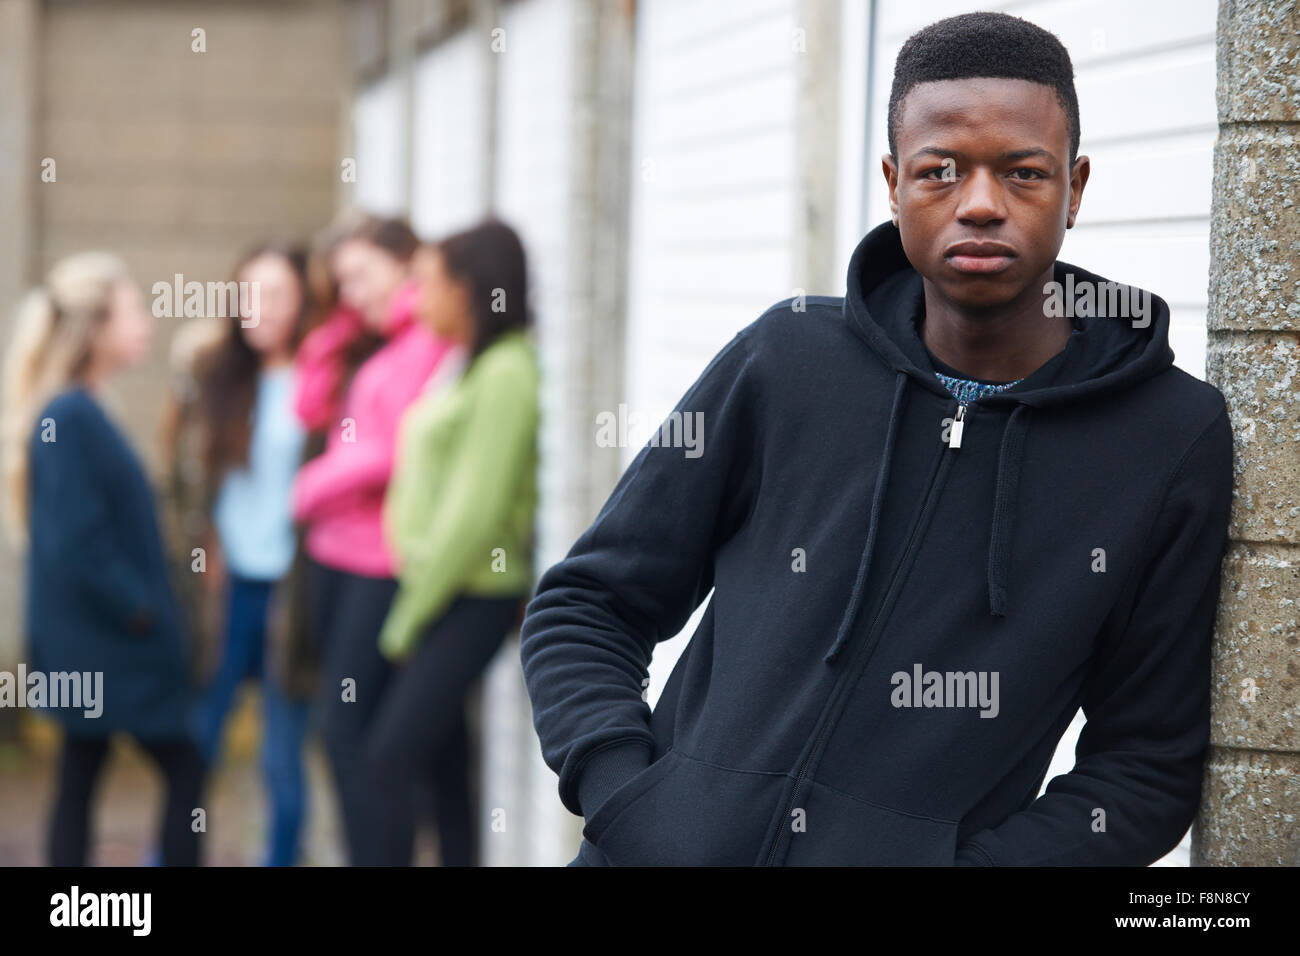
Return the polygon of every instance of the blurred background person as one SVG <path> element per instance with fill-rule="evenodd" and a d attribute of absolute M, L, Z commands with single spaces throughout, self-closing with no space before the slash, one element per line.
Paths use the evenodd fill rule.
<path fill-rule="evenodd" d="M 214 341 L 172 350 L 178 379 L 166 430 L 170 498 L 184 551 L 178 563 L 181 575 L 196 581 L 187 594 L 193 605 L 191 618 L 204 646 L 199 676 L 203 691 L 197 705 L 196 732 L 207 764 L 219 758 L 226 720 L 239 687 L 248 679 L 260 681 L 264 716 L 261 762 L 270 804 L 270 823 L 262 863 L 274 867 L 296 863 L 308 798 L 302 752 L 312 698 L 298 672 L 311 663 L 302 659 L 302 642 L 271 646 L 271 635 L 290 642 L 287 626 L 272 628 L 272 610 L 287 602 L 298 541 L 289 508 L 289 492 L 303 455 L 305 432 L 293 411 L 295 351 L 312 316 L 305 249 L 272 242 L 255 248 L 237 265 L 233 280 L 250 293 L 229 316 L 213 319 L 220 330 Z M 203 573 L 194 574 L 191 545 L 202 548 Z"/>
<path fill-rule="evenodd" d="M 432 763 L 442 864 L 465 867 L 477 864 L 476 825 L 471 811 L 466 697 L 518 619 L 531 590 L 533 529 L 536 499 L 539 366 L 529 336 L 525 253 L 517 234 L 501 221 L 489 220 L 422 250 L 417 259 L 422 288 L 418 315 L 438 335 L 466 349 L 467 366 L 448 388 L 432 390 L 409 409 L 401 422 L 397 467 L 385 504 L 385 530 L 399 566 L 399 591 L 380 634 L 380 651 L 401 665 L 385 687 L 367 732 L 367 751 L 377 772 L 370 785 L 389 794 L 394 813 L 385 820 L 386 864 L 410 865 L 413 847 L 417 770 Z"/>
<path fill-rule="evenodd" d="M 59 261 L 20 307 L 5 364 L 3 430 L 7 514 L 16 537 L 26 542 L 26 629 L 33 670 L 102 675 L 99 717 L 87 716 L 83 708 L 65 706 L 48 710 L 64 727 L 57 792 L 48 831 L 48 856 L 51 866 L 79 866 L 87 863 L 92 795 L 115 732 L 129 733 L 163 773 L 167 792 L 159 840 L 163 865 L 197 865 L 200 838 L 191 825 L 191 814 L 200 803 L 202 760 L 188 729 L 188 649 L 181 610 L 171 588 L 150 485 L 140 461 L 108 413 L 106 386 L 119 372 L 144 360 L 149 350 L 154 320 L 122 261 L 107 253 L 84 253 Z"/>
<path fill-rule="evenodd" d="M 325 430 L 325 450 L 301 469 L 292 490 L 293 518 L 305 525 L 312 608 L 321 652 L 321 731 L 335 783 L 350 861 L 354 866 L 383 862 L 382 831 L 395 811 L 385 792 L 376 788 L 364 762 L 363 733 L 390 671 L 378 649 L 378 634 L 397 588 L 392 558 L 383 538 L 381 509 L 392 470 L 398 420 L 442 363 L 453 354 L 453 343 L 435 336 L 415 319 L 414 306 L 420 288 L 409 272 L 418 241 L 404 220 L 368 217 L 336 241 L 329 253 L 330 270 L 339 292 L 339 308 L 305 339 L 297 360 L 299 379 L 295 408 L 305 427 Z"/>

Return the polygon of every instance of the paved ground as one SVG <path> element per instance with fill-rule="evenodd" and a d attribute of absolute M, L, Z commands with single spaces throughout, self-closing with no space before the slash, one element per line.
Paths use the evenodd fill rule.
<path fill-rule="evenodd" d="M 227 732 L 225 760 L 209 783 L 207 798 L 208 828 L 204 854 L 207 865 L 223 866 L 258 865 L 265 834 L 266 808 L 256 750 L 258 734 L 256 694 L 250 688 Z M 54 784 L 53 756 L 58 735 L 46 724 L 30 723 L 20 744 L 0 744 L 0 866 L 44 865 L 44 832 Z M 161 781 L 148 760 L 128 739 L 118 743 L 100 783 L 91 865 L 140 866 L 150 848 L 162 797 Z M 344 861 L 332 791 L 327 782 L 327 766 L 317 743 L 309 746 L 310 798 L 303 865 L 341 865 Z M 436 863 L 436 841 L 428 831 L 421 833 L 416 862 L 425 865 Z"/>
<path fill-rule="evenodd" d="M 227 732 L 225 760 L 208 786 L 208 837 L 204 852 L 208 866 L 256 865 L 261 857 L 266 811 L 256 751 L 259 736 L 257 696 L 250 686 Z M 41 865 L 44 861 L 44 832 L 53 780 L 52 757 L 58 737 L 48 724 L 32 722 L 21 744 L 0 744 L 0 866 Z M 146 855 L 161 798 L 161 786 L 146 758 L 128 742 L 118 746 L 101 783 L 92 864 L 138 866 Z M 344 863 L 333 796 L 323 755 L 315 741 L 309 746 L 310 800 L 304 864 L 332 866 Z M 1059 745 L 1047 779 L 1071 769 L 1075 743 L 1084 723 L 1080 713 Z M 436 840 L 427 826 L 422 829 L 416 852 L 417 865 L 432 865 L 437 861 Z M 1190 841 L 1186 834 L 1179 845 L 1155 866 L 1188 866 Z"/>

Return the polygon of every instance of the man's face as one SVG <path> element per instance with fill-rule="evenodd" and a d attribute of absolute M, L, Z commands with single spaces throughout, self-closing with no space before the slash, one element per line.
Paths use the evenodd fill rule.
<path fill-rule="evenodd" d="M 895 133 L 898 162 L 888 155 L 882 159 L 893 213 L 908 261 L 950 301 L 967 309 L 997 308 L 1016 299 L 1038 282 L 1057 257 L 1067 226 L 1072 226 L 1088 174 L 1089 160 L 1082 156 L 1070 168 L 1068 117 L 1050 86 L 1017 79 L 977 78 L 919 83 L 906 95 Z"/>

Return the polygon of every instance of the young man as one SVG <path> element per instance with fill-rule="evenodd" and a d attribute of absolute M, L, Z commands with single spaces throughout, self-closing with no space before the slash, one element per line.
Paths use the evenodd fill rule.
<path fill-rule="evenodd" d="M 1079 209 L 1090 161 L 1077 153 L 1080 127 L 1070 59 L 1056 37 L 1016 17 L 983 13 L 942 20 L 913 36 L 899 54 L 889 109 L 890 154 L 882 159 L 894 217 L 861 240 L 849 263 L 847 295 L 778 302 L 719 351 L 676 409 L 704 415 L 703 455 L 656 443 L 640 451 L 591 527 L 541 580 L 522 627 L 522 661 L 546 762 L 557 772 L 562 803 L 586 820 L 576 865 L 702 864 L 1147 865 L 1177 845 L 1197 810 L 1209 720 L 1210 648 L 1232 488 L 1232 436 L 1222 394 L 1173 366 L 1165 302 L 1054 259 Z M 654 644 L 675 635 L 713 588 L 712 600 L 652 713 L 642 696 Z M 1038 793 L 1056 745 L 1080 705 L 1087 716 L 1073 768 Z"/>

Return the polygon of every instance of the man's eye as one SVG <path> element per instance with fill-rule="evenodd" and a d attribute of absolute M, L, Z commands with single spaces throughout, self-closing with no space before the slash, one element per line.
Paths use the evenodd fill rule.
<path fill-rule="evenodd" d="M 941 180 L 948 179 L 955 179 L 955 167 L 937 166 L 928 169 L 922 172 L 921 177 L 925 179 Z M 952 172 L 945 176 L 950 168 Z"/>
<path fill-rule="evenodd" d="M 1022 167 L 1012 170 L 1013 175 L 1020 174 L 1028 174 L 1028 176 L 1017 176 L 1017 178 L 1027 181 L 1046 178 L 1044 174 L 1039 170 L 1028 167 Z"/>

